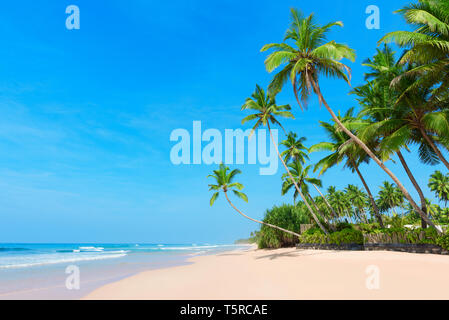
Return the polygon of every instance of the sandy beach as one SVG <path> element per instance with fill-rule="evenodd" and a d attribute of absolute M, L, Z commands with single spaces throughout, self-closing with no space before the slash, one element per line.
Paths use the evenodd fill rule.
<path fill-rule="evenodd" d="M 259 250 L 253 249 L 242 251 L 231 251 L 214 255 L 194 257 L 190 259 L 191 264 L 182 266 L 146 271 L 113 283 L 108 284 L 88 294 L 84 299 L 159 299 L 163 300 L 202 299 L 208 300 L 279 299 L 291 300 L 296 299 L 449 299 L 449 256 L 426 254 L 416 254 L 381 251 L 336 251 L 298 250 L 293 248 L 273 250 Z"/>

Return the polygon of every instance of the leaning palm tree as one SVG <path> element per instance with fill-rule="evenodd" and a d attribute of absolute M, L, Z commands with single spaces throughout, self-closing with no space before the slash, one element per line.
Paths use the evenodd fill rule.
<path fill-rule="evenodd" d="M 303 143 L 306 141 L 306 137 L 297 138 L 297 133 L 290 132 L 287 137 L 287 139 L 281 142 L 281 146 L 282 145 L 288 149 L 284 150 L 281 154 L 284 158 L 285 163 L 289 163 L 290 160 L 296 161 L 299 160 L 301 164 L 305 164 L 306 160 L 309 160 L 309 154 L 308 156 L 309 151 L 307 147 L 305 147 Z M 315 189 L 320 195 L 326 205 L 331 212 L 335 217 L 337 216 L 335 211 L 330 204 L 317 185 L 311 183 Z"/>
<path fill-rule="evenodd" d="M 423 212 L 427 213 L 426 203 L 424 194 L 403 156 L 401 148 L 408 150 L 408 144 L 414 143 L 419 145 L 419 159 L 426 164 L 436 164 L 439 157 L 435 151 L 438 142 L 432 138 L 437 132 L 444 137 L 444 128 L 447 124 L 444 113 L 438 112 L 432 105 L 428 105 L 425 90 L 419 90 L 410 97 L 410 93 L 398 100 L 408 85 L 396 86 L 394 90 L 390 88 L 390 84 L 395 77 L 404 73 L 404 67 L 396 63 L 395 54 L 389 46 L 385 45 L 382 50 L 378 49 L 376 55 L 371 59 L 367 59 L 363 65 L 369 67 L 369 71 L 365 75 L 365 79 L 370 81 L 364 85 L 355 88 L 352 92 L 358 96 L 358 100 L 362 108 L 360 115 L 368 120 L 368 125 L 358 135 L 364 141 L 369 140 L 378 146 L 380 157 L 383 161 L 388 160 L 393 153 L 397 155 L 409 178 L 419 195 Z M 422 228 L 427 226 L 426 222 L 422 219 Z"/>
<path fill-rule="evenodd" d="M 315 186 L 322 186 L 321 180 L 316 178 L 311 178 L 307 175 L 311 167 L 312 166 L 303 167 L 302 163 L 298 159 L 288 165 L 290 173 L 296 183 L 301 189 L 302 194 L 306 196 L 312 205 L 318 213 L 329 226 L 335 231 L 336 231 L 335 227 L 331 224 L 330 224 L 325 215 L 319 208 L 310 193 L 309 189 L 308 184 L 311 184 Z M 290 179 L 288 174 L 284 174 L 282 177 L 283 181 L 282 188 L 282 195 L 285 195 L 294 185 L 293 181 Z M 299 193 L 296 189 L 293 196 L 295 201 Z"/>
<path fill-rule="evenodd" d="M 222 191 L 231 207 L 244 217 L 254 222 L 271 227 L 298 237 L 300 237 L 300 235 L 296 233 L 274 225 L 261 221 L 252 218 L 246 215 L 239 210 L 231 201 L 228 196 L 228 191 L 232 191 L 238 198 L 242 199 L 246 202 L 248 202 L 248 196 L 242 192 L 243 187 L 242 183 L 234 182 L 234 178 L 242 172 L 237 169 L 230 171 L 229 167 L 228 167 L 221 163 L 218 170 L 214 170 L 212 175 L 209 175 L 208 178 L 214 178 L 217 184 L 209 184 L 209 191 L 215 191 L 210 200 L 211 207 L 219 196 L 221 190 Z"/>
<path fill-rule="evenodd" d="M 242 124 L 243 124 L 249 121 L 256 120 L 256 122 L 252 129 L 252 133 L 261 126 L 267 126 L 270 134 L 271 139 L 280 160 L 293 183 L 302 200 L 306 205 L 313 218 L 320 228 L 328 235 L 327 231 L 316 216 L 289 170 L 279 151 L 277 144 L 273 137 L 270 124 L 278 125 L 283 129 L 281 123 L 275 118 L 278 117 L 294 118 L 293 114 L 289 111 L 292 108 L 288 105 L 283 105 L 279 106 L 277 105 L 274 97 L 268 94 L 258 85 L 256 85 L 256 90 L 249 99 L 248 97 L 241 109 L 244 110 L 252 110 L 256 112 L 247 116 L 242 120 Z"/>
<path fill-rule="evenodd" d="M 315 166 L 315 171 L 321 168 L 320 175 L 327 171 L 331 167 L 335 166 L 344 161 L 344 166 L 349 168 L 352 172 L 356 172 L 365 188 L 370 200 L 373 212 L 380 226 L 383 227 L 383 221 L 373 195 L 366 181 L 359 168 L 360 164 L 367 161 L 369 159 L 365 154 L 360 152 L 345 133 L 341 131 L 335 123 L 329 123 L 320 121 L 320 125 L 324 128 L 328 136 L 328 141 L 319 143 L 309 148 L 309 152 L 326 151 L 331 152 L 327 156 L 320 160 Z M 338 116 L 341 121 L 349 126 L 351 122 L 360 121 L 355 118 L 353 114 L 353 109 L 349 109 L 343 116 Z"/>
<path fill-rule="evenodd" d="M 274 43 L 265 45 L 260 51 L 274 50 L 265 61 L 266 71 L 271 72 L 282 65 L 287 65 L 275 75 L 269 87 L 272 92 L 279 93 L 289 78 L 293 86 L 293 90 L 298 103 L 302 107 L 299 96 L 305 105 L 313 92 L 317 95 L 320 103 L 324 105 L 342 131 L 346 133 L 352 141 L 356 144 L 388 174 L 418 213 L 425 219 L 429 220 L 412 198 L 407 190 L 400 181 L 370 149 L 366 144 L 347 128 L 343 125 L 324 98 L 318 80 L 319 74 L 345 80 L 350 85 L 350 68 L 339 61 L 345 58 L 355 61 L 355 51 L 346 45 L 331 41 L 327 42 L 327 34 L 333 26 L 343 26 L 343 22 L 333 22 L 323 26 L 318 25 L 314 20 L 313 14 L 306 18 L 297 10 L 291 9 L 292 19 L 291 25 L 287 32 L 283 43 Z M 292 41 L 296 47 L 291 46 L 285 41 Z"/>

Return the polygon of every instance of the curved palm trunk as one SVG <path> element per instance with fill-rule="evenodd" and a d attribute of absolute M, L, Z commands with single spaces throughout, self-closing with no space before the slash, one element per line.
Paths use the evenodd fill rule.
<path fill-rule="evenodd" d="M 426 140 L 435 152 L 440 160 L 442 161 L 445 166 L 449 169 L 449 163 L 445 158 L 439 149 L 434 142 L 427 134 L 424 129 L 420 127 L 420 131 L 425 140 Z"/>
<path fill-rule="evenodd" d="M 425 198 L 421 188 L 415 179 L 406 162 L 401 152 L 399 150 L 397 153 L 398 157 L 408 176 L 410 180 L 414 186 L 419 195 L 421 204 L 421 208 L 423 212 L 427 214 L 427 210 Z M 421 222 L 422 228 L 427 228 L 427 224 L 425 220 L 421 219 Z"/>
<path fill-rule="evenodd" d="M 336 218 L 338 217 L 335 211 L 326 198 L 321 192 L 318 187 L 314 184 L 312 184 L 317 191 L 323 199 L 328 208 L 331 210 L 333 216 Z"/>
<path fill-rule="evenodd" d="M 360 139 L 344 126 L 340 120 L 333 111 L 327 103 L 324 98 L 317 83 L 316 84 L 312 77 L 311 82 L 313 87 L 320 100 L 331 115 L 333 119 L 342 130 L 358 145 L 367 153 L 369 157 L 375 161 L 390 177 L 394 181 L 405 197 L 410 203 L 415 210 L 415 211 L 419 213 L 422 219 L 426 221 L 429 225 L 436 229 L 438 234 L 443 234 L 418 206 L 414 201 L 410 195 L 407 190 L 400 181 L 370 149 Z"/>
<path fill-rule="evenodd" d="M 267 121 L 267 124 L 271 139 L 279 158 L 281 161 L 288 174 L 296 189 L 299 194 L 306 205 L 313 218 L 320 228 L 325 234 L 329 234 L 329 233 L 324 227 L 319 220 L 312 209 L 301 191 L 292 175 L 291 174 L 287 166 L 281 156 L 279 152 L 278 147 L 273 137 L 269 123 Z"/>
<path fill-rule="evenodd" d="M 315 209 L 318 213 L 329 226 L 332 230 L 333 231 L 335 232 L 336 230 L 335 226 L 331 223 L 328 220 L 324 214 L 325 213 L 322 213 L 313 199 L 310 194 L 307 194 L 311 202 Z"/>
<path fill-rule="evenodd" d="M 224 191 L 225 196 L 230 205 L 241 215 L 246 218 L 254 222 L 271 227 L 295 236 L 300 237 L 301 235 L 297 233 L 293 232 L 277 226 L 254 219 L 246 215 L 236 208 L 233 203 L 229 199 L 226 191 Z"/>
<path fill-rule="evenodd" d="M 373 208 L 375 216 L 378 221 L 381 228 L 384 228 L 384 226 L 381 215 L 380 216 L 379 210 L 370 189 L 367 184 L 363 176 L 359 170 L 358 167 L 355 162 L 351 157 L 349 157 L 350 161 L 357 173 L 364 186 L 365 190 L 366 190 Z"/>

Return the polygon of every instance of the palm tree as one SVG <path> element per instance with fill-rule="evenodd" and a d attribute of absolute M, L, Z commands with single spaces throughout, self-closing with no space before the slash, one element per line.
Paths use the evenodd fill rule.
<path fill-rule="evenodd" d="M 268 127 L 271 139 L 280 160 L 293 183 L 297 191 L 306 205 L 315 221 L 325 234 L 329 234 L 327 231 L 322 225 L 307 201 L 289 170 L 280 153 L 276 142 L 273 137 L 271 130 L 270 123 L 278 125 L 283 128 L 279 121 L 276 118 L 276 116 L 290 118 L 295 118 L 290 111 L 291 107 L 288 105 L 284 105 L 278 106 L 273 96 L 265 94 L 265 91 L 258 85 L 256 85 L 256 90 L 249 99 L 248 97 L 241 109 L 244 110 L 252 110 L 256 112 L 247 116 L 242 120 L 242 124 L 252 120 L 257 120 L 252 129 L 252 132 L 263 125 Z"/>
<path fill-rule="evenodd" d="M 335 187 L 331 186 L 330 186 L 327 191 L 328 193 L 329 201 L 340 217 L 344 217 L 345 216 L 349 217 L 351 214 L 349 210 L 347 209 L 351 207 L 351 205 L 346 195 L 343 191 L 338 190 L 337 191 Z"/>
<path fill-rule="evenodd" d="M 413 99 L 402 99 L 398 100 L 401 95 L 400 88 L 396 87 L 396 91 L 390 88 L 390 84 L 393 79 L 404 72 L 404 68 L 395 62 L 394 52 L 386 44 L 382 50 L 378 50 L 374 57 L 365 61 L 364 65 L 369 67 L 370 71 L 365 74 L 365 79 L 374 79 L 363 86 L 356 87 L 352 93 L 358 95 L 358 100 L 362 108 L 360 115 L 365 116 L 370 124 L 358 134 L 365 142 L 369 140 L 377 145 L 381 159 L 385 161 L 389 159 L 392 154 L 396 154 L 420 198 L 422 212 L 427 213 L 425 198 L 422 190 L 412 173 L 402 153 L 401 148 L 408 150 L 408 143 L 414 143 L 419 144 L 419 151 L 420 159 L 423 163 L 436 164 L 438 158 L 431 144 L 436 148 L 436 144 L 429 129 L 436 127 L 438 132 L 443 133 L 445 120 L 445 116 L 436 112 L 434 108 L 422 107 L 426 102 L 426 97 L 422 95 L 423 91 Z M 426 227 L 426 220 L 422 219 L 422 228 Z"/>
<path fill-rule="evenodd" d="M 366 223 L 368 223 L 365 213 L 365 208 L 368 201 L 368 197 L 366 193 L 357 186 L 349 184 L 345 190 L 347 196 L 350 202 L 351 202 L 355 209 L 356 215 L 358 216 L 359 220 L 361 220 Z"/>
<path fill-rule="evenodd" d="M 400 191 L 395 185 L 385 181 L 381 187 L 379 192 L 378 201 L 378 206 L 382 212 L 387 212 L 392 209 L 393 214 L 397 214 L 396 213 L 394 208 L 403 206 L 404 202 L 404 196 Z"/>
<path fill-rule="evenodd" d="M 309 184 L 316 186 L 322 186 L 321 180 L 314 178 L 308 177 L 308 173 L 311 167 L 312 166 L 303 167 L 302 163 L 298 159 L 288 165 L 290 173 L 296 183 L 301 189 L 302 194 L 306 196 L 312 205 L 318 213 L 331 228 L 335 231 L 335 227 L 329 223 L 326 217 L 321 210 L 320 210 L 312 196 L 311 197 L 308 185 Z M 285 195 L 294 185 L 288 174 L 284 174 L 282 177 L 283 181 L 282 190 L 282 195 Z M 299 193 L 297 190 L 294 191 L 294 196 L 295 201 Z"/>
<path fill-rule="evenodd" d="M 281 154 L 284 158 L 284 163 L 288 163 L 292 160 L 294 161 L 299 160 L 303 165 L 307 159 L 309 161 L 308 150 L 303 144 L 307 138 L 303 137 L 298 138 L 297 133 L 289 132 L 286 140 L 283 140 L 280 144 L 287 148 Z"/>
<path fill-rule="evenodd" d="M 327 171 L 327 170 L 345 160 L 345 166 L 356 172 L 363 184 L 368 195 L 376 218 L 381 227 L 383 227 L 383 221 L 371 191 L 362 174 L 358 166 L 363 162 L 367 162 L 368 158 L 365 154 L 360 152 L 357 148 L 351 141 L 348 136 L 338 128 L 336 124 L 327 123 L 321 121 L 320 124 L 325 130 L 328 136 L 328 142 L 319 143 L 309 148 L 309 152 L 326 151 L 332 152 L 331 153 L 319 161 L 315 166 L 315 171 L 321 168 L 320 175 Z M 343 117 L 339 116 L 339 118 L 344 123 L 354 123 L 356 120 L 353 114 L 353 109 L 349 109 Z"/>
<path fill-rule="evenodd" d="M 429 184 L 428 185 L 432 192 L 434 192 L 440 201 L 444 201 L 446 205 L 449 200 L 449 175 L 445 175 L 443 174 L 439 171 L 435 171 L 431 176 L 429 180 Z"/>
<path fill-rule="evenodd" d="M 247 195 L 240 191 L 244 188 L 242 184 L 234 181 L 234 177 L 242 172 L 237 169 L 230 171 L 229 167 L 228 167 L 221 163 L 218 170 L 214 170 L 212 175 L 209 175 L 208 178 L 214 178 L 217 184 L 209 184 L 209 191 L 215 191 L 210 200 L 211 207 L 219 196 L 221 190 L 222 191 L 231 207 L 244 217 L 254 222 L 274 228 L 298 237 L 300 237 L 300 235 L 296 233 L 277 226 L 254 219 L 246 215 L 239 210 L 235 206 L 231 201 L 228 196 L 228 191 L 232 191 L 237 197 L 248 203 L 248 199 Z"/>
<path fill-rule="evenodd" d="M 417 4 L 410 4 L 395 12 L 402 14 L 406 22 L 417 28 L 413 31 L 399 31 L 391 32 L 384 36 L 379 42 L 394 42 L 399 46 L 408 49 L 402 57 L 400 63 L 404 64 L 406 63 L 413 64 L 416 66 L 396 79 L 397 82 L 402 78 L 410 76 L 419 75 L 420 79 L 418 85 L 424 85 L 428 87 L 435 87 L 434 95 L 444 94 L 449 87 L 449 3 L 445 0 L 418 0 Z"/>
<path fill-rule="evenodd" d="M 302 107 L 298 97 L 301 96 L 302 103 L 306 103 L 313 91 L 317 95 L 319 100 L 325 107 L 341 130 L 347 134 L 351 140 L 366 152 L 368 156 L 372 159 L 388 174 L 417 212 L 431 223 L 424 213 L 413 200 L 407 190 L 398 179 L 370 149 L 366 144 L 347 128 L 342 123 L 323 97 L 318 80 L 319 75 L 329 76 L 345 80 L 350 85 L 350 68 L 339 61 L 345 58 L 355 61 L 355 52 L 346 45 L 337 43 L 333 41 L 327 42 L 326 35 L 333 26 L 343 26 L 342 22 L 333 22 L 323 26 L 318 25 L 314 20 L 313 14 L 305 19 L 299 11 L 292 9 L 292 20 L 291 25 L 287 32 L 283 43 L 266 44 L 260 51 L 274 49 L 274 52 L 269 55 L 265 61 L 266 71 L 271 72 L 280 66 L 286 64 L 284 68 L 274 76 L 269 88 L 273 92 L 279 92 L 289 78 L 292 82 L 294 93 L 299 105 Z M 289 45 L 285 41 L 293 41 L 296 48 Z"/>
<path fill-rule="evenodd" d="M 284 161 L 288 164 L 290 160 L 300 160 L 301 164 L 305 164 L 306 159 L 309 160 L 308 152 L 309 152 L 308 148 L 304 146 L 303 142 L 307 141 L 305 137 L 297 138 L 297 133 L 290 132 L 287 137 L 287 139 L 281 142 L 281 145 L 285 146 L 287 149 L 280 154 L 284 157 Z M 326 205 L 331 211 L 332 215 L 337 216 L 334 210 L 320 190 L 316 185 L 312 183 L 312 184 L 315 189 L 320 195 L 324 201 Z"/>

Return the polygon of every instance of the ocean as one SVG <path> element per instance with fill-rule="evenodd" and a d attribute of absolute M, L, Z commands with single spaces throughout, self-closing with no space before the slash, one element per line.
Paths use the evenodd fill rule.
<path fill-rule="evenodd" d="M 246 245 L 179 244 L 0 244 L 0 299 L 79 299 L 94 289 L 111 282 L 119 280 L 145 270 L 183 265 L 188 263 L 187 259 L 196 255 L 214 254 L 226 251 L 248 249 Z M 67 280 L 73 273 L 73 268 L 76 268 L 79 278 L 79 287 L 67 286 Z"/>

